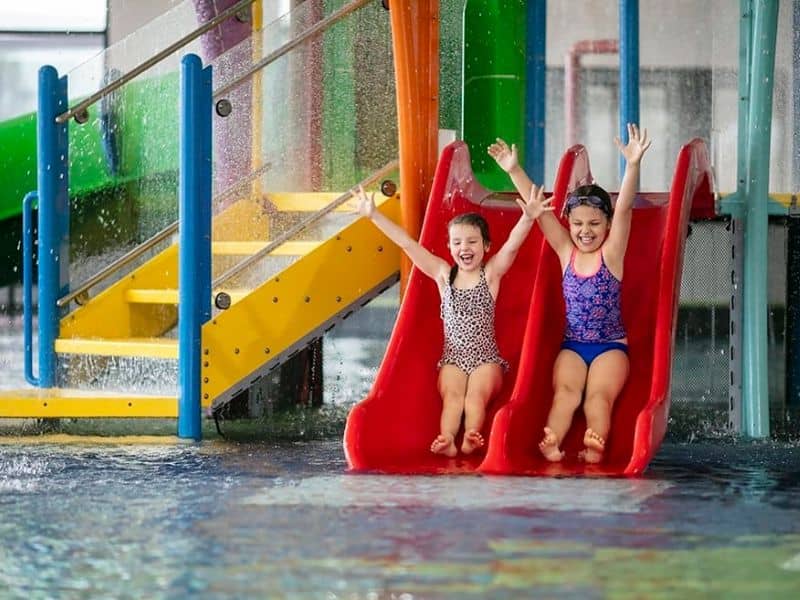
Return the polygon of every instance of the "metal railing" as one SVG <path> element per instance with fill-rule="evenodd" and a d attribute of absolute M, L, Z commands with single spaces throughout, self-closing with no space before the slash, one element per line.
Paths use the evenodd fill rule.
<path fill-rule="evenodd" d="M 57 307 L 62 308 L 74 300 L 79 304 L 83 304 L 83 300 L 90 289 L 134 261 L 156 245 L 178 232 L 179 221 L 175 221 L 161 230 L 102 269 L 57 301 Z M 271 163 L 267 163 L 238 183 L 218 196 L 215 201 L 219 202 L 234 195 L 265 172 L 271 167 Z"/>
<path fill-rule="evenodd" d="M 197 29 L 180 39 L 112 82 L 56 117 L 55 122 L 61 125 L 74 117 L 78 123 L 86 123 L 86 110 L 99 100 L 113 92 L 180 49 L 229 18 L 235 15 L 255 1 L 256 0 L 241 0 L 236 3 Z"/>
<path fill-rule="evenodd" d="M 285 232 L 256 253 L 231 268 L 212 282 L 212 290 L 217 288 L 230 279 L 248 268 L 260 260 L 282 244 L 288 241 L 352 198 L 355 191 L 351 189 L 339 196 L 321 209 L 310 215 Z M 399 161 L 396 159 L 391 161 L 360 182 L 356 187 L 369 185 L 399 168 Z"/>
<path fill-rule="evenodd" d="M 57 117 L 56 122 L 64 122 L 99 99 L 117 89 L 179 48 L 204 33 L 256 0 L 242 0 L 193 33 L 186 36 L 124 76 L 110 84 L 92 96 Z M 219 97 L 237 86 L 311 37 L 322 32 L 343 18 L 374 0 L 354 0 L 309 28 L 265 57 L 240 77 L 213 93 L 215 97 Z M 57 301 L 57 307 L 62 308 L 75 299 L 80 305 L 90 289 L 132 262 L 156 245 L 178 231 L 178 221 L 166 227 L 144 242 L 108 265 Z M 326 214 L 345 202 L 351 197 L 352 192 L 347 192 L 297 226 L 303 226 L 297 231 L 291 230 L 267 246 L 258 253 L 248 258 L 212 283 L 212 288 L 245 269 L 258 260 Z M 395 168 L 397 164 L 396 160 L 388 164 L 360 184 L 368 185 Z M 249 177 L 251 181 L 271 166 L 267 164 Z M 222 197 L 229 195 L 233 190 L 227 190 Z"/>
<path fill-rule="evenodd" d="M 91 288 L 134 261 L 148 250 L 177 232 L 179 222 L 177 221 L 164 228 L 140 245 L 126 253 L 93 275 L 76 288 L 57 300 L 56 305 L 60 308 L 67 306 L 72 300 L 76 300 L 78 304 L 83 304 L 85 298 Z"/>
<path fill-rule="evenodd" d="M 351 13 L 374 1 L 375 0 L 354 0 L 331 14 L 269 54 L 236 79 L 222 87 L 214 92 L 214 99 L 222 96 L 240 85 L 246 80 L 311 37 L 323 31 Z"/>

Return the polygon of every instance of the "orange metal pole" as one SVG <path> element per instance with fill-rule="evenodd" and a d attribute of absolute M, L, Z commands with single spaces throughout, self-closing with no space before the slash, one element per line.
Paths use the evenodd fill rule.
<path fill-rule="evenodd" d="M 439 0 L 391 0 L 390 7 L 397 95 L 397 105 L 400 165 L 402 225 L 411 236 L 418 239 L 437 160 L 438 126 L 439 26 Z M 401 288 L 405 288 L 411 264 L 404 256 L 401 273 Z"/>

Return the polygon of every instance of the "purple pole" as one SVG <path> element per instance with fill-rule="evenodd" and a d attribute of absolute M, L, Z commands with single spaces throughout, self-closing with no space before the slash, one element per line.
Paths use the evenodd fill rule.
<path fill-rule="evenodd" d="M 219 193 L 249 174 L 251 170 L 252 148 L 252 86 L 244 83 L 228 93 L 224 99 L 230 102 L 232 110 L 226 117 L 215 115 L 214 132 L 214 178 L 213 193 Z M 204 63 L 214 65 L 215 87 L 235 77 L 235 71 L 251 65 L 253 60 L 251 43 L 241 43 L 252 36 L 252 4 L 244 10 L 245 19 L 238 16 L 227 19 L 201 37 L 201 43 Z M 207 22 L 235 4 L 239 0 L 193 0 L 199 25 Z M 223 98 L 214 97 L 215 104 Z M 216 205 L 215 211 L 225 207 Z M 216 60 L 224 54 L 223 60 Z M 230 203 L 238 198 L 231 198 Z"/>

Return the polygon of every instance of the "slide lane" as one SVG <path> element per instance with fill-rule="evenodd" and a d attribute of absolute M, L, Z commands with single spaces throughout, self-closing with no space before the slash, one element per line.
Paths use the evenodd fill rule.
<path fill-rule="evenodd" d="M 451 473 L 476 471 L 484 457 L 482 453 L 452 459 L 431 454 L 428 448 L 439 431 L 441 401 L 437 388 L 437 364 L 443 348 L 443 330 L 439 312 L 440 299 L 435 283 L 414 268 L 387 349 L 369 396 L 353 408 L 348 418 L 344 439 L 345 453 L 351 470 L 411 473 Z M 450 262 L 447 246 L 447 224 L 455 215 L 470 211 L 479 212 L 489 223 L 492 242 L 489 254 L 501 246 L 521 214 L 511 195 L 494 195 L 482 188 L 473 175 L 467 146 L 459 141 L 445 147 L 437 167 L 420 239 L 423 246 Z M 538 227 L 534 227 L 501 285 L 496 308 L 496 327 L 499 349 L 512 366 L 504 379 L 504 387 L 488 408 L 483 434 L 488 437 L 495 413 L 508 401 L 520 368 L 526 319 L 544 241 Z M 567 191 L 591 179 L 585 152 L 578 146 L 567 152 L 562 160 L 554 188 L 554 196 L 560 202 Z"/>
<path fill-rule="evenodd" d="M 562 463 L 549 463 L 542 458 L 537 448 L 552 400 L 552 370 L 562 336 L 565 322 L 560 267 L 554 252 L 543 246 L 538 252 L 541 257 L 533 291 L 515 385 L 510 397 L 495 417 L 485 459 L 478 470 L 485 473 L 508 473 L 530 475 L 637 475 L 643 471 L 657 450 L 665 434 L 669 410 L 672 361 L 684 248 L 692 204 L 706 204 L 713 199 L 713 181 L 705 143 L 696 139 L 683 147 L 679 153 L 670 192 L 666 194 L 640 194 L 635 205 L 631 235 L 625 261 L 623 292 L 623 316 L 628 331 L 631 366 L 630 377 L 614 408 L 605 461 L 600 465 L 586 465 L 576 460 L 586 426 L 582 411 L 578 409 L 572 426 L 562 446 L 568 455 Z M 563 198 L 557 198 L 558 211 Z"/>

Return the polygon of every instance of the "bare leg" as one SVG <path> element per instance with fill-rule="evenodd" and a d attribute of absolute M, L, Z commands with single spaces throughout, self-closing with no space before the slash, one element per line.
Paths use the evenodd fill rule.
<path fill-rule="evenodd" d="M 546 459 L 553 462 L 561 461 L 564 454 L 560 449 L 560 445 L 569 429 L 575 411 L 580 405 L 587 374 L 587 366 L 581 357 L 576 353 L 570 350 L 561 350 L 554 363 L 553 381 L 554 393 L 553 402 L 544 431 L 544 436 L 539 445 L 539 449 Z"/>
<path fill-rule="evenodd" d="M 589 463 L 597 463 L 602 460 L 607 438 L 610 428 L 610 423 L 613 404 L 624 386 L 629 370 L 629 361 L 627 355 L 619 350 L 611 350 L 600 355 L 591 363 L 587 378 L 586 398 L 584 405 L 587 427 L 584 437 L 585 450 L 581 452 L 580 458 Z"/>
<path fill-rule="evenodd" d="M 464 454 L 469 454 L 484 445 L 484 439 L 480 433 L 485 419 L 486 407 L 491 399 L 500 389 L 502 385 L 502 367 L 496 363 L 484 363 L 476 368 L 468 377 L 465 405 L 465 431 L 461 449 Z"/>
<path fill-rule="evenodd" d="M 456 455 L 458 450 L 455 444 L 455 438 L 461 423 L 467 386 L 467 374 L 455 365 L 443 365 L 440 370 L 439 377 L 439 391 L 443 402 L 440 420 L 440 433 L 433 441 L 431 445 L 431 452 L 452 457 Z"/>

